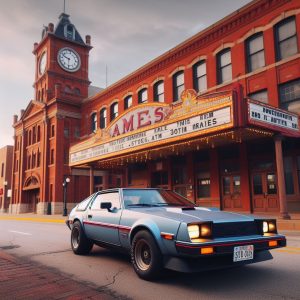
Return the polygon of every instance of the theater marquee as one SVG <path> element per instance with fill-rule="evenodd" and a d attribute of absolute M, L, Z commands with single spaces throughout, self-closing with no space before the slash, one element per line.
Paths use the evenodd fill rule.
<path fill-rule="evenodd" d="M 193 90 L 187 90 L 182 95 L 182 102 L 176 105 L 160 104 L 162 103 L 143 104 L 129 110 L 125 113 L 117 118 L 106 130 L 99 131 L 94 138 L 94 146 L 89 140 L 73 146 L 70 151 L 70 165 L 76 165 L 80 163 L 88 162 L 118 156 L 140 150 L 144 150 L 171 143 L 175 141 L 192 138 L 234 126 L 233 125 L 233 106 L 231 93 L 223 94 L 212 99 L 198 99 Z"/>
<path fill-rule="evenodd" d="M 289 136 L 299 136 L 299 117 L 295 114 L 288 111 L 282 110 L 260 102 L 248 99 L 248 123 L 258 126 L 263 127 L 274 130 Z"/>

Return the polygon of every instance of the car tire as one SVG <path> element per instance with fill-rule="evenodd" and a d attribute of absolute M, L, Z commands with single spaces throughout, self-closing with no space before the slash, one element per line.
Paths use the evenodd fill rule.
<path fill-rule="evenodd" d="M 162 274 L 163 266 L 162 259 L 162 255 L 160 250 L 154 238 L 150 232 L 144 230 L 138 232 L 134 237 L 132 242 L 131 253 L 131 260 L 133 267 L 135 271 L 139 277 L 145 280 L 153 280 L 159 278 Z"/>
<path fill-rule="evenodd" d="M 93 246 L 93 242 L 89 239 L 87 238 L 81 225 L 78 221 L 73 224 L 73 226 L 71 232 L 71 246 L 74 253 L 78 255 L 83 255 L 88 254 L 91 250 Z"/>

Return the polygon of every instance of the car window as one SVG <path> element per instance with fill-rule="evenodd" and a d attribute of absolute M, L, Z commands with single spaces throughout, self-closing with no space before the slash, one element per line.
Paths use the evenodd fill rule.
<path fill-rule="evenodd" d="M 111 202 L 112 204 L 112 208 L 116 208 L 118 209 L 120 208 L 119 193 L 117 192 L 113 192 L 109 193 L 106 193 L 98 194 L 92 204 L 91 209 L 94 210 L 99 210 L 101 202 Z"/>
<path fill-rule="evenodd" d="M 77 209 L 78 210 L 84 210 L 86 209 L 88 204 L 94 195 L 94 194 L 88 197 L 88 198 L 84 200 L 80 203 L 78 204 Z"/>

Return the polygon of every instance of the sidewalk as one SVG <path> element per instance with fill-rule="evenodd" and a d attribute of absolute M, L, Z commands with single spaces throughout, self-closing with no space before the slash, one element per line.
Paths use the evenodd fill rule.
<path fill-rule="evenodd" d="M 25 261 L 10 255 L 0 250 L 0 300 L 19 299 L 28 299 L 32 300 L 43 299 L 68 299 L 72 300 L 87 299 L 96 299 L 109 300 L 116 299 L 113 295 L 109 295 L 109 291 L 105 292 L 105 288 L 101 289 L 93 286 L 89 286 L 86 282 L 82 284 L 59 272 L 37 264 L 31 261 Z"/>
<path fill-rule="evenodd" d="M 0 213 L 0 220 L 17 220 L 28 221 L 39 222 L 60 223 L 64 223 L 67 218 L 61 215 L 39 215 L 32 213 L 18 214 Z M 290 214 L 291 218 L 290 220 L 284 220 L 279 217 L 279 215 L 269 214 L 265 214 L 261 213 L 255 215 L 267 218 L 277 219 L 277 223 L 278 231 L 300 231 L 300 213 Z M 239 212 L 242 214 L 245 212 Z"/>

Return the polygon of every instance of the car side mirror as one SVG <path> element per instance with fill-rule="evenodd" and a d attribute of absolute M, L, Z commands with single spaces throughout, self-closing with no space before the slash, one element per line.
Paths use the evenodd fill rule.
<path fill-rule="evenodd" d="M 110 212 L 111 212 L 112 204 L 111 202 L 102 202 L 100 207 L 102 208 L 100 209 L 106 209 Z"/>

